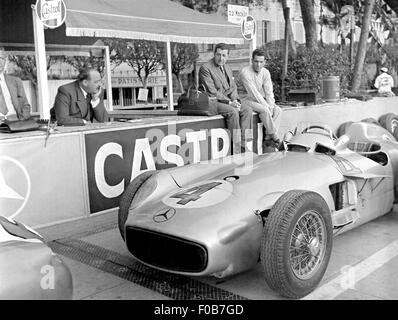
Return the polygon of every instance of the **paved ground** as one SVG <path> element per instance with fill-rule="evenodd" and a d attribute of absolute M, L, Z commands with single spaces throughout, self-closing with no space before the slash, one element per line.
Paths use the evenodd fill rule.
<path fill-rule="evenodd" d="M 168 300 L 194 299 L 273 300 L 284 300 L 268 288 L 263 278 L 260 262 L 253 270 L 222 280 L 208 277 L 192 278 L 174 275 L 154 270 L 145 266 L 134 260 L 128 252 L 119 234 L 116 214 L 112 213 L 90 219 L 37 230 L 42 233 L 54 251 L 62 257 L 72 272 L 74 285 L 74 299 L 123 299 Z M 320 285 L 307 299 L 374 300 L 398 299 L 398 277 L 396 276 L 398 267 L 398 206 L 394 211 L 382 217 L 335 238 L 331 259 L 325 275 Z"/>

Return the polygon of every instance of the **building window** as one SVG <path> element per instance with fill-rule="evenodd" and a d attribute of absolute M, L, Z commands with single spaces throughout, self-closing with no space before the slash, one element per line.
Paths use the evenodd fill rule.
<path fill-rule="evenodd" d="M 117 105 L 117 106 L 121 105 L 119 94 L 119 88 L 112 88 L 112 95 L 113 101 L 113 105 Z"/>
<path fill-rule="evenodd" d="M 130 106 L 134 105 L 133 99 L 133 95 L 132 88 L 122 88 L 123 102 L 123 106 Z"/>

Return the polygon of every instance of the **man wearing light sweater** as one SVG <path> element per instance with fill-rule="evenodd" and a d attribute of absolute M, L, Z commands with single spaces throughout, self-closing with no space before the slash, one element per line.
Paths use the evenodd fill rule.
<path fill-rule="evenodd" d="M 264 67 L 265 63 L 265 52 L 260 49 L 255 49 L 252 54 L 252 64 L 242 69 L 239 76 L 239 80 L 243 86 L 245 92 L 240 95 L 242 99 L 242 104 L 252 108 L 256 112 L 257 112 L 266 130 L 266 134 L 264 140 L 269 140 L 279 145 L 281 141 L 278 136 L 278 131 L 280 124 L 282 111 L 275 103 L 273 91 L 273 87 L 271 79 L 270 72 Z"/>

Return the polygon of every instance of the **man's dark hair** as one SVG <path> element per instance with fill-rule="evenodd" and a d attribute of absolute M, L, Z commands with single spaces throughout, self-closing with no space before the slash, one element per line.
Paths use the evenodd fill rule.
<path fill-rule="evenodd" d="M 90 67 L 86 67 L 79 70 L 78 80 L 80 81 L 87 80 L 91 79 L 91 71 L 96 70 L 96 69 Z"/>
<path fill-rule="evenodd" d="M 252 58 L 253 60 L 255 56 L 263 56 L 265 57 L 266 55 L 264 50 L 262 49 L 255 49 L 252 54 Z"/>
<path fill-rule="evenodd" d="M 214 53 L 217 52 L 217 49 L 226 50 L 228 50 L 228 54 L 230 49 L 228 45 L 224 43 L 219 43 L 217 44 L 216 45 L 214 49 Z"/>

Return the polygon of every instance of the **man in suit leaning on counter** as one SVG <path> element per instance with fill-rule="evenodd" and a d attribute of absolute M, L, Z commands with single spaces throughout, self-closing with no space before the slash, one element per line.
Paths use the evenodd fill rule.
<path fill-rule="evenodd" d="M 101 84 L 101 78 L 100 74 L 96 69 L 90 68 L 85 68 L 80 71 L 77 80 L 59 87 L 55 100 L 54 106 L 50 111 L 52 119 L 56 119 L 59 125 L 84 125 L 88 122 L 93 122 L 94 120 L 98 122 L 105 122 L 109 121 L 109 116 L 104 106 L 103 91 Z"/>

